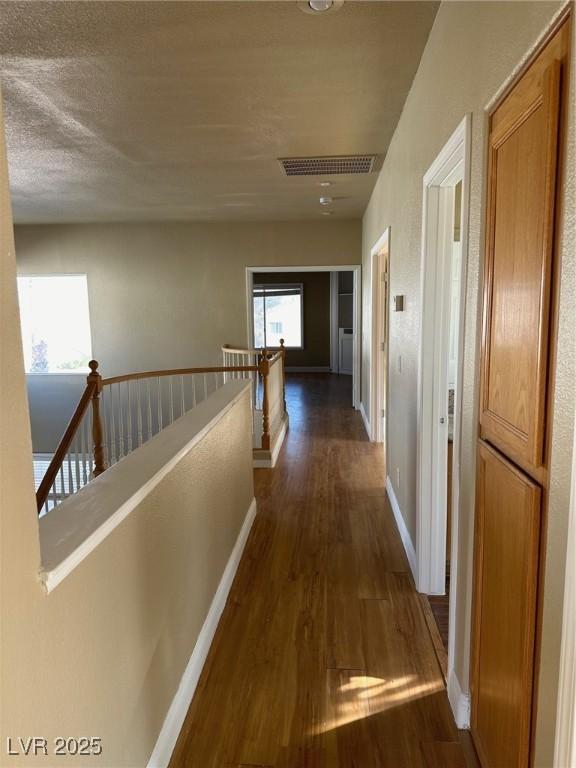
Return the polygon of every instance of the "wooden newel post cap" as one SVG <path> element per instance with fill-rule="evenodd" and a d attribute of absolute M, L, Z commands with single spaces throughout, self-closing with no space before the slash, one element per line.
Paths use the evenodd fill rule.
<path fill-rule="evenodd" d="M 280 347 L 283 348 L 285 343 L 285 341 L 282 337 L 280 340 Z"/>
<path fill-rule="evenodd" d="M 90 360 L 88 364 L 92 374 L 97 374 L 99 370 L 97 370 L 99 365 L 98 361 L 94 360 Z"/>

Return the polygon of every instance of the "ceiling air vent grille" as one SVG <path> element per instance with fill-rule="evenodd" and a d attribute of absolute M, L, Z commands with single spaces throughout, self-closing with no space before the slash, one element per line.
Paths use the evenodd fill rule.
<path fill-rule="evenodd" d="M 281 158 L 280 162 L 287 176 L 320 176 L 344 174 L 367 174 L 372 172 L 376 159 L 375 155 L 351 155 L 347 156 L 312 157 L 294 158 Z"/>

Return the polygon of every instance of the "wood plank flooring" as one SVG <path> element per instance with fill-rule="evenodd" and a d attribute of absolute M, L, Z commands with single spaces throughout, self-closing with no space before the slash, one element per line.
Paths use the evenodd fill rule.
<path fill-rule="evenodd" d="M 450 711 L 442 676 L 385 493 L 382 448 L 367 441 L 360 415 L 351 408 L 351 377 L 303 374 L 288 376 L 287 388 L 290 429 L 276 469 L 255 471 L 258 513 L 226 607 L 171 762 L 173 768 L 437 768 L 464 768 L 469 765 Z"/>

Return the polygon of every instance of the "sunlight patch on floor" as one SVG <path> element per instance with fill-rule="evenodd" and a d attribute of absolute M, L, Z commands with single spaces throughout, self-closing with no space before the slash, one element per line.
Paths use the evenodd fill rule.
<path fill-rule="evenodd" d="M 310 735 L 318 735 L 375 715 L 404 704 L 443 690 L 444 686 L 441 680 L 429 682 L 419 682 L 419 675 L 410 675 L 388 679 L 359 675 L 351 675 L 347 680 L 343 681 L 346 676 L 346 672 L 334 670 L 340 677 L 341 685 L 333 686 L 328 681 L 327 702 L 327 717 L 311 731 Z"/>

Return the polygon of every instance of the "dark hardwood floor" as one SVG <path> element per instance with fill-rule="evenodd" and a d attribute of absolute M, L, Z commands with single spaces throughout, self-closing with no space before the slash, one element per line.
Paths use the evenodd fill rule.
<path fill-rule="evenodd" d="M 254 471 L 259 510 L 226 607 L 171 762 L 171 767 L 357 768 L 465 768 L 469 746 L 454 725 L 437 659 L 384 490 L 383 448 L 368 442 L 360 415 L 351 408 L 351 379 L 343 376 L 301 374 L 288 376 L 287 389 L 290 429 L 276 469 Z"/>
<path fill-rule="evenodd" d="M 450 570 L 449 562 L 447 563 L 446 570 L 446 591 L 445 595 L 431 595 L 427 597 L 445 650 L 448 651 L 448 635 L 449 613 Z"/>

